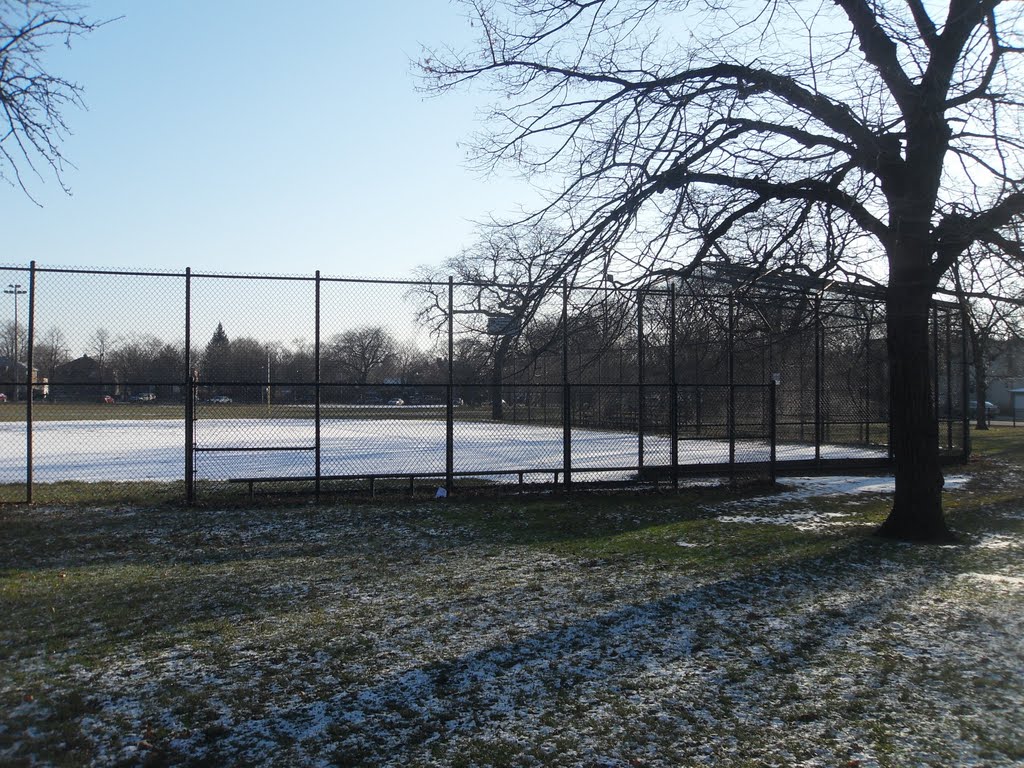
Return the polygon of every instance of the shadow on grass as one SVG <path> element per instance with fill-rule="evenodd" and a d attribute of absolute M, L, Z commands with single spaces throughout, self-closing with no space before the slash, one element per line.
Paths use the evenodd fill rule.
<path fill-rule="evenodd" d="M 725 742 L 745 727 L 769 721 L 795 728 L 817 718 L 852 719 L 862 716 L 856 701 L 814 702 L 781 691 L 797 685 L 810 667 L 827 667 L 838 638 L 884 622 L 887 613 L 943 580 L 944 564 L 955 564 L 959 550 L 914 549 L 868 538 L 869 528 L 809 533 L 746 525 L 723 533 L 709 509 L 737 496 L 725 489 L 706 489 L 679 497 L 597 496 L 518 503 L 483 501 L 395 506 L 370 504 L 331 508 L 194 509 L 124 507 L 0 510 L 6 535 L 1 551 L 9 636 L 19 638 L 0 655 L 9 665 L 38 654 L 71 651 L 80 664 L 101 666 L 123 646 L 141 647 L 157 656 L 162 649 L 215 647 L 230 630 L 272 620 L 294 637 L 275 649 L 279 658 L 254 657 L 247 674 L 298 679 L 309 672 L 341 682 L 318 685 L 313 702 L 250 702 L 235 722 L 196 741 L 167 739 L 159 745 L 168 763 L 200 759 L 233 763 L 243 760 L 255 732 L 275 743 L 318 750 L 333 744 L 332 757 L 345 764 L 371 764 L 432 749 L 449 758 L 449 748 L 485 764 L 502 731 L 539 732 L 594 725 L 606 710 L 629 725 L 619 739 L 623 752 L 640 751 L 647 735 L 668 727 L 667 739 L 694 731 Z M 593 616 L 526 616 L 549 628 L 525 631 L 509 622 L 506 642 L 486 641 L 446 657 L 451 635 L 445 613 L 473 627 L 514 618 L 525 588 L 495 586 L 489 609 L 473 594 L 445 591 L 443 610 L 386 634 L 389 615 L 373 617 L 371 626 L 338 627 L 358 650 L 335 656 L 332 637 L 310 623 L 327 608 L 344 606 L 354 593 L 375 594 L 397 584 L 407 601 L 416 597 L 410 581 L 449 578 L 444 566 L 463 552 L 515 560 L 521 549 L 566 554 L 587 589 L 610 583 L 634 563 L 663 563 L 676 584 L 693 584 L 646 601 L 629 597 Z M 384 664 L 372 652 L 375 643 L 425 642 L 425 658 Z M 656 688 L 671 681 L 657 707 L 637 704 L 645 685 Z M 347 675 L 348 665 L 383 669 L 372 681 Z M 147 707 L 167 706 L 138 692 L 122 692 Z M 764 615 L 781 604 L 792 599 L 793 616 Z M 696 550 L 677 546 L 674 537 L 686 535 L 701 543 Z M 750 735 L 748 759 L 755 759 L 758 737 Z M 220 683 L 207 684 L 206 695 L 221 696 Z M 883 578 L 894 571 L 911 578 Z M 579 607 L 562 601 L 567 614 Z"/>
<path fill-rule="evenodd" d="M 882 623 L 897 604 L 914 603 L 925 583 L 923 564 L 896 569 L 921 578 L 892 578 L 879 585 L 876 580 L 892 566 L 893 547 L 866 541 L 849 542 L 825 556 L 787 558 L 754 575 L 718 579 L 648 601 L 630 602 L 587 618 L 550 617 L 551 629 L 518 634 L 510 625 L 511 640 L 464 652 L 451 658 L 407 664 L 370 682 L 352 681 L 323 690 L 318 701 L 238 713 L 238 723 L 202 746 L 207 756 L 231 762 L 246 753 L 254 734 L 281 745 L 300 744 L 306 734 L 311 748 L 324 736 L 335 747 L 331 757 L 346 764 L 369 764 L 422 754 L 426 744 L 444 759 L 455 755 L 485 763 L 508 733 L 568 735 L 594 728 L 615 728 L 618 752 L 642 754 L 654 732 L 669 741 L 695 733 L 712 744 L 738 744 L 732 758 L 756 759 L 773 737 L 759 725 L 773 721 L 777 728 L 799 728 L 820 719 L 837 723 L 892 714 L 858 710 L 859 703 L 827 688 L 817 693 L 833 701 L 805 699 L 808 668 L 830 668 L 830 656 L 842 637 Z M 424 629 L 431 637 L 428 653 L 443 653 L 449 638 L 441 622 Z M 781 594 L 793 600 L 793 617 L 764 616 L 764 606 L 778 606 Z M 296 678 L 319 652 L 315 642 L 291 661 Z M 795 747 L 799 759 L 821 758 L 822 743 Z M 167 741 L 164 754 L 188 756 L 193 746 Z M 343 677 L 349 659 L 341 659 L 318 672 Z M 464 613 L 472 624 L 474 607 L 453 602 L 447 610 Z M 851 747 L 845 744 L 832 758 L 852 760 Z M 645 686 L 664 692 L 643 704 Z M 252 672 L 262 676 L 274 665 L 257 662 Z M 297 620 L 313 605 L 292 606 Z M 249 608 L 255 613 L 270 606 L 257 603 Z"/>
<path fill-rule="evenodd" d="M 486 502 L 399 507 L 369 504 L 334 508 L 296 507 L 245 509 L 137 508 L 127 504 L 100 507 L 14 508 L 0 510 L 5 539 L 0 548 L 0 579 L 6 586 L 3 601 L 11 630 L 20 629 L 19 645 L 45 644 L 52 652 L 90 645 L 100 626 L 126 643 L 157 634 L 169 639 L 192 624 L 255 620 L 292 611 L 293 602 L 315 611 L 317 595 L 336 595 L 342 587 L 370 588 L 382 578 L 402 579 L 468 551 L 537 548 L 581 558 L 588 567 L 633 557 L 660 559 L 697 571 L 713 567 L 753 570 L 789 553 L 820 554 L 837 544 L 832 536 L 784 535 L 780 526 L 735 533 L 717 544 L 709 530 L 709 503 L 736 496 L 725 489 L 708 489 L 685 496 L 630 497 L 604 496 L 496 505 Z M 682 534 L 705 540 L 697 551 L 684 551 L 673 542 Z"/>

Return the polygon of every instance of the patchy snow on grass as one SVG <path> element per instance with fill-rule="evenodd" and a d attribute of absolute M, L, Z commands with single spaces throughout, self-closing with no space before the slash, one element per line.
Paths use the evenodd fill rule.
<path fill-rule="evenodd" d="M 1024 590 L 1024 577 L 1007 575 L 994 573 L 964 573 L 962 578 L 985 582 L 997 587 L 1004 587 L 1013 591 L 1019 591 Z"/>
<path fill-rule="evenodd" d="M 1016 537 L 1000 534 L 988 534 L 979 538 L 973 545 L 985 549 L 1003 550 L 1020 546 L 1020 541 Z"/>
<path fill-rule="evenodd" d="M 0 627 L 0 763 L 413 766 L 787 766 L 1020 765 L 1024 757 L 1024 590 L 1024 530 L 994 514 L 974 546 L 919 548 L 842 536 L 829 540 L 804 534 L 814 493 L 783 504 L 778 494 L 759 499 L 796 530 L 752 553 L 744 528 L 691 517 L 651 527 L 649 536 L 664 532 L 670 553 L 596 555 L 569 532 L 549 541 L 537 533 L 460 516 L 459 507 L 435 504 L 154 511 L 48 508 L 4 512 L 3 524 L 35 544 L 11 540 L 0 583 L 5 622 Z M 752 520 L 740 502 L 729 502 L 727 516 Z M 578 520 L 583 538 L 598 512 L 586 509 Z M 615 520 L 631 532 L 640 524 L 625 513 Z"/>
<path fill-rule="evenodd" d="M 891 494 L 894 490 L 894 479 L 890 476 L 815 476 L 811 477 L 785 477 L 778 482 L 783 491 L 769 495 L 745 499 L 732 502 L 732 506 L 741 507 L 755 507 L 767 504 L 783 505 L 792 502 L 817 497 L 829 497 L 866 494 Z M 944 490 L 949 491 L 962 489 L 969 478 L 965 475 L 953 475 L 945 477 Z"/>
<path fill-rule="evenodd" d="M 850 513 L 817 511 L 813 502 L 815 498 L 828 498 L 832 507 L 836 499 L 846 496 L 855 497 L 868 494 L 891 494 L 894 490 L 894 482 L 892 477 L 787 477 L 780 481 L 781 491 L 773 494 L 756 496 L 717 504 L 714 511 L 718 522 L 790 526 L 802 531 L 818 531 L 859 523 L 853 514 L 856 510 L 856 500 L 849 503 Z M 969 479 L 964 474 L 946 477 L 944 488 L 949 492 L 962 488 Z"/>
<path fill-rule="evenodd" d="M 850 517 L 841 513 L 822 513 L 811 511 L 778 515 L 729 515 L 717 517 L 718 521 L 724 523 L 738 523 L 768 525 L 785 525 L 792 526 L 799 530 L 806 531 L 820 530 L 840 524 L 848 522 Z"/>

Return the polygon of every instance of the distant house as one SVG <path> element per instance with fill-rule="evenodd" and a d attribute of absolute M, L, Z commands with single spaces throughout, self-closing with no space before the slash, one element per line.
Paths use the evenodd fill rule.
<path fill-rule="evenodd" d="M 26 366 L 20 362 L 15 362 L 12 358 L 4 356 L 0 356 L 0 381 L 5 385 L 15 382 L 24 382 L 25 378 Z"/>
<path fill-rule="evenodd" d="M 0 391 L 7 395 L 8 400 L 26 400 L 26 378 L 27 368 L 26 364 L 5 356 L 0 356 Z M 38 368 L 32 367 L 32 383 L 36 398 L 45 397 L 47 393 L 47 379 L 39 379 Z"/>
<path fill-rule="evenodd" d="M 1013 338 L 993 341 L 991 359 L 987 368 L 988 379 L 986 399 L 996 404 L 1003 413 L 1009 414 L 1014 401 L 1018 409 L 1024 408 L 1024 398 L 1017 394 L 1015 401 L 1011 391 L 1024 387 L 1024 339 Z"/>
<path fill-rule="evenodd" d="M 119 388 L 116 377 L 109 367 L 102 366 L 99 361 L 87 355 L 57 366 L 54 370 L 52 379 L 49 383 L 52 400 L 66 401 L 92 401 L 101 400 L 106 396 L 117 396 Z"/>

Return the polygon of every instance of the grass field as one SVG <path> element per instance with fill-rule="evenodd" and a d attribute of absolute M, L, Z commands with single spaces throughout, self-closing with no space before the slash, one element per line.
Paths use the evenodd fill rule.
<path fill-rule="evenodd" d="M 1005 429 L 977 435 L 978 457 L 946 495 L 947 510 L 964 543 L 940 547 L 911 547 L 870 537 L 886 510 L 885 484 L 803 481 L 779 492 L 691 489 L 680 495 L 610 494 L 562 498 L 315 506 L 304 503 L 183 509 L 156 496 L 0 509 L 0 712 L 0 765 L 110 765 L 939 766 L 1024 765 L 1024 433 Z"/>

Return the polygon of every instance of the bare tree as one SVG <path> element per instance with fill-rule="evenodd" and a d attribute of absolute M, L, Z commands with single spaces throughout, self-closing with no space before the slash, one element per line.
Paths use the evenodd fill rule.
<path fill-rule="evenodd" d="M 270 345 L 250 337 L 235 337 L 230 342 L 229 350 L 230 379 L 234 385 L 229 390 L 238 399 L 248 402 L 258 402 L 267 396 L 267 388 L 271 382 L 274 351 Z"/>
<path fill-rule="evenodd" d="M 81 6 L 59 0 L 0 0 L 0 137 L 0 178 L 18 187 L 32 199 L 25 177 L 28 172 L 42 179 L 41 166 L 48 166 L 64 191 L 70 192 L 62 177 L 65 169 L 69 164 L 60 147 L 70 131 L 63 115 L 69 107 L 83 107 L 81 86 L 49 71 L 46 66 L 46 52 L 55 42 L 70 47 L 73 40 L 97 29 L 102 23 L 87 20 L 80 12 Z"/>
<path fill-rule="evenodd" d="M 524 330 L 537 314 L 552 292 L 560 290 L 562 280 L 578 272 L 579 266 L 566 261 L 564 252 L 559 250 L 560 236 L 542 226 L 481 226 L 479 238 L 473 245 L 445 261 L 440 267 L 421 270 L 421 274 L 427 281 L 420 292 L 426 296 L 419 318 L 439 334 L 447 333 L 448 300 L 446 276 L 452 276 L 458 285 L 453 306 L 457 332 L 475 335 L 488 341 L 491 362 L 490 379 L 492 418 L 500 421 L 503 417 L 502 384 L 507 360 Z"/>
<path fill-rule="evenodd" d="M 324 361 L 327 367 L 335 369 L 335 375 L 340 375 L 356 385 L 365 385 L 394 358 L 396 350 L 396 343 L 392 335 L 382 328 L 369 326 L 351 330 L 336 334 L 329 340 L 323 353 Z"/>
<path fill-rule="evenodd" d="M 156 382 L 154 378 L 154 361 L 163 352 L 164 343 L 155 336 L 144 334 L 130 337 L 122 340 L 116 346 L 105 353 L 109 363 L 109 367 L 118 382 L 138 392 L 144 388 L 148 391 Z"/>
<path fill-rule="evenodd" d="M 111 353 L 116 347 L 117 342 L 107 328 L 100 327 L 88 338 L 88 351 L 92 353 L 98 361 L 101 369 L 109 362 L 108 358 Z"/>
<path fill-rule="evenodd" d="M 35 344 L 34 358 L 43 376 L 52 379 L 57 368 L 71 359 L 69 344 L 63 331 L 57 327 L 52 327 L 45 334 L 40 342 Z"/>
<path fill-rule="evenodd" d="M 27 340 L 27 328 L 22 324 L 18 324 L 13 321 L 4 322 L 0 335 L 0 355 L 24 362 L 26 357 L 25 352 Z"/>
<path fill-rule="evenodd" d="M 954 292 L 960 302 L 961 322 L 970 344 L 976 407 L 975 415 L 977 429 L 988 429 L 988 414 L 986 409 L 988 377 L 988 367 L 995 352 L 994 346 L 1002 339 L 1019 335 L 1023 302 L 1021 298 L 1024 281 L 1024 263 L 1007 261 L 994 257 L 991 246 L 977 243 L 962 256 L 952 274 Z"/>
<path fill-rule="evenodd" d="M 707 258 L 729 259 L 733 244 L 754 242 L 775 269 L 793 268 L 798 255 L 787 244 L 818 239 L 824 246 L 817 261 L 798 265 L 815 273 L 871 267 L 875 248 L 887 288 L 887 327 L 896 487 L 893 507 L 879 533 L 918 541 L 949 538 L 941 500 L 942 478 L 928 362 L 928 306 L 940 280 L 973 243 L 985 242 L 1013 258 L 1024 256 L 1020 243 L 1002 237 L 1000 228 L 1024 212 L 1021 124 L 1022 4 L 1001 0 L 949 0 L 948 9 L 914 0 L 835 0 L 831 3 L 691 3 L 668 0 L 464 0 L 481 38 L 471 51 L 426 51 L 421 62 L 427 88 L 442 92 L 474 80 L 496 91 L 491 132 L 478 143 L 475 159 L 490 168 L 510 162 L 553 189 L 549 204 L 535 215 L 567 230 L 566 244 L 580 262 L 592 261 L 616 273 L 684 269 Z M 833 235 L 851 223 L 862 236 L 838 249 Z"/>
<path fill-rule="evenodd" d="M 397 343 L 391 361 L 391 370 L 396 378 L 404 385 L 438 385 L 443 379 L 439 371 L 437 358 L 429 352 L 409 343 L 401 344 Z M 433 394 L 433 387 L 429 391 Z"/>

